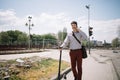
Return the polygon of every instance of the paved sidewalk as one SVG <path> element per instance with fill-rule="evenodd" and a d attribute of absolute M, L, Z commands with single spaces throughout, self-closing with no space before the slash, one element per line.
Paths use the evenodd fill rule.
<path fill-rule="evenodd" d="M 96 51 L 93 52 L 93 56 L 96 55 L 99 60 L 99 62 L 101 62 L 108 60 L 112 62 L 114 70 L 118 78 L 118 80 L 120 80 L 120 50 L 102 50 L 102 52 L 96 53 Z M 101 58 L 101 61 L 100 60 Z M 102 61 L 102 60 L 103 60 L 104 61 Z"/>
<path fill-rule="evenodd" d="M 99 57 L 99 56 L 94 54 L 94 55 L 89 56 L 88 58 L 83 60 L 83 71 L 82 80 L 118 80 L 118 78 L 116 74 L 115 70 L 112 63 L 110 59 L 106 57 L 104 58 Z M 67 79 L 65 80 L 74 80 L 73 77 L 73 75 L 71 71 L 67 76 Z M 64 80 L 63 78 L 62 80 Z"/>

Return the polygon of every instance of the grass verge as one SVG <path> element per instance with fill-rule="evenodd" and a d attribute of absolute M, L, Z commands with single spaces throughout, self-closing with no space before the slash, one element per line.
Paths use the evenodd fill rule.
<path fill-rule="evenodd" d="M 31 63 L 31 68 L 27 69 L 23 67 L 19 67 L 19 68 L 14 66 L 10 66 L 10 68 L 8 68 L 13 70 L 11 71 L 19 71 L 19 74 L 16 75 L 10 74 L 11 75 L 10 80 L 48 80 L 52 77 L 57 74 L 58 70 L 58 61 L 50 58 L 42 58 L 38 59 L 37 60 L 38 56 L 35 61 Z M 0 63 L 0 67 L 2 64 L 2 67 L 6 66 L 7 63 L 8 65 L 8 63 L 12 65 L 15 64 L 16 64 L 18 63 L 14 60 L 9 60 L 11 61 L 7 61 L 5 65 L 5 63 Z M 69 63 L 68 63 L 64 61 L 62 61 L 61 68 L 61 70 L 65 70 L 66 68 L 70 66 Z M 24 58 L 23 60 L 28 60 L 33 59 L 33 58 Z M 34 56 L 34 60 L 35 58 Z"/>

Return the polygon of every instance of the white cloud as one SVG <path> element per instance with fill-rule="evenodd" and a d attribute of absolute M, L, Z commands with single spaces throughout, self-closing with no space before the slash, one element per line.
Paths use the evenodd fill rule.
<path fill-rule="evenodd" d="M 95 38 L 99 40 L 108 40 L 106 41 L 111 42 L 112 39 L 116 37 L 117 37 L 117 31 L 118 27 L 120 24 L 120 19 L 116 19 L 114 20 L 99 21 L 92 21 L 92 26 L 93 24 L 94 30 L 93 28 Z"/>
<path fill-rule="evenodd" d="M 13 15 L 15 15 L 14 11 L 10 10 L 5 10 L 7 11 L 0 11 L 0 24 L 4 24 L 2 25 L 6 24 L 7 25 L 6 23 L 12 23 L 10 22 L 16 19 L 17 18 Z"/>
<path fill-rule="evenodd" d="M 17 17 L 15 11 L 13 10 L 0 10 L 0 31 L 4 31 L 18 29 L 18 30 L 21 29 L 19 30 L 23 29 L 22 31 L 24 31 L 23 25 L 22 26 L 24 19 Z"/>
<path fill-rule="evenodd" d="M 39 34 L 50 33 L 56 33 L 60 30 L 62 30 L 65 26 L 67 29 L 69 33 L 71 30 L 70 22 L 75 18 L 73 18 L 69 16 L 68 17 L 66 13 L 51 14 L 43 13 L 42 13 L 38 15 L 30 15 L 33 17 L 32 22 L 33 22 L 35 26 L 33 27 L 32 28 L 31 33 Z M 117 28 L 120 24 L 120 19 L 115 19 L 117 20 L 108 20 L 104 21 L 100 20 L 91 20 L 91 22 L 90 23 L 93 28 L 93 33 L 94 39 L 100 40 L 104 41 L 102 40 L 107 40 L 109 42 L 114 38 L 117 36 Z M 16 16 L 16 14 L 14 10 L 0 10 L 0 31 L 13 30 L 18 30 L 23 31 L 28 33 L 28 27 L 25 26 L 25 23 L 29 20 L 27 19 L 28 15 L 27 15 L 21 18 Z M 79 26 L 83 26 L 82 27 L 81 29 L 87 33 L 88 33 L 87 20 L 88 19 L 84 16 L 80 16 L 82 17 L 79 17 L 77 21 L 78 21 Z"/>
<path fill-rule="evenodd" d="M 32 31 L 34 33 L 43 33 L 41 34 L 51 32 L 52 33 L 56 33 L 60 30 L 61 30 L 65 27 L 67 27 L 71 25 L 67 23 L 71 21 L 70 20 L 64 13 L 61 13 L 53 15 L 45 13 L 43 13 L 38 16 L 34 16 L 34 20 L 33 21 L 35 25 L 35 26 Z"/>

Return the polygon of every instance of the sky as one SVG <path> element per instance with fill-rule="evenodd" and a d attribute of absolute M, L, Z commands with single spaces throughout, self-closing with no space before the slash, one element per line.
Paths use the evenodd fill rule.
<path fill-rule="evenodd" d="M 120 0 L 0 0 L 0 33 L 1 31 L 14 30 L 19 30 L 28 33 L 28 26 L 25 26 L 25 23 L 28 23 L 28 16 L 32 16 L 32 22 L 34 25 L 31 29 L 31 33 L 34 34 L 42 34 L 53 33 L 57 34 L 60 30 L 62 31 L 64 27 L 68 29 L 67 30 L 68 33 L 72 31 L 70 23 L 72 22 L 70 21 L 77 21 L 78 23 L 78 27 L 82 26 L 81 27 L 81 30 L 85 32 L 88 36 L 88 9 L 86 9 L 85 5 L 90 5 L 90 26 L 93 27 L 93 34 L 92 36 L 94 40 L 102 41 L 107 40 L 105 41 L 110 42 L 119 35 L 117 33 L 118 26 L 120 26 L 120 9 L 119 11 L 120 5 Z"/>

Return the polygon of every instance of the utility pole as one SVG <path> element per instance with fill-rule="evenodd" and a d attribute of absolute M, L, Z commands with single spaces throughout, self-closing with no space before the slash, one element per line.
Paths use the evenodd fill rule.
<path fill-rule="evenodd" d="M 31 24 L 31 21 L 32 17 L 30 16 L 28 16 L 28 23 L 24 24 L 29 27 L 29 34 L 28 47 L 30 51 L 31 47 L 31 38 L 30 34 L 31 26 L 34 26 L 34 24 Z"/>
<path fill-rule="evenodd" d="M 90 26 L 90 5 L 88 5 L 84 6 L 88 9 L 88 28 L 89 40 L 88 45 L 89 51 L 89 55 L 90 53 L 90 32 L 89 34 Z"/>

